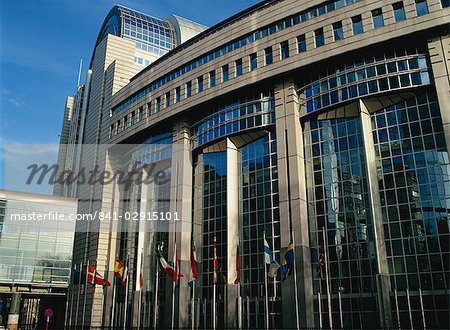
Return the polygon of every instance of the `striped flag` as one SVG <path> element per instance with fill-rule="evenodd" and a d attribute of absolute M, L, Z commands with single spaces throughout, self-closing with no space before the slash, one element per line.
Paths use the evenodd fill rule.
<path fill-rule="evenodd" d="M 196 254 L 196 249 L 195 242 L 192 247 L 191 264 L 191 268 L 189 284 L 190 283 L 194 282 L 192 281 L 197 281 L 198 277 L 198 268 Z"/>
<path fill-rule="evenodd" d="M 217 275 L 219 270 L 219 266 L 217 254 L 217 244 L 216 237 L 214 237 L 214 275 L 213 280 L 214 284 L 217 284 Z"/>
<path fill-rule="evenodd" d="M 277 261 L 276 262 L 273 258 L 273 254 L 266 239 L 264 237 L 264 254 L 265 264 L 268 264 L 269 266 L 268 276 L 271 277 L 276 277 L 278 269 L 280 268 L 280 266 Z"/>

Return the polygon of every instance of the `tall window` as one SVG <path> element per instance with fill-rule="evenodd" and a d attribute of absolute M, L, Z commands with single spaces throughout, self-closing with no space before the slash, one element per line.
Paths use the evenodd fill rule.
<path fill-rule="evenodd" d="M 156 100 L 156 112 L 159 112 L 161 109 L 161 97 L 158 97 Z"/>
<path fill-rule="evenodd" d="M 180 102 L 181 96 L 181 88 L 179 87 L 177 87 L 175 91 L 176 95 L 176 103 Z"/>
<path fill-rule="evenodd" d="M 239 59 L 235 61 L 236 67 L 236 76 L 241 76 L 243 72 L 242 67 L 242 59 Z"/>
<path fill-rule="evenodd" d="M 376 29 L 384 26 L 384 20 L 382 10 L 383 9 L 379 8 L 372 11 L 373 27 Z"/>
<path fill-rule="evenodd" d="M 406 19 L 404 6 L 403 3 L 404 2 L 398 2 L 393 4 L 393 8 L 395 20 L 397 22 L 402 21 Z"/>
<path fill-rule="evenodd" d="M 442 8 L 445 8 L 450 7 L 450 0 L 441 0 Z"/>
<path fill-rule="evenodd" d="M 203 91 L 204 87 L 203 80 L 203 76 L 200 76 L 197 78 L 198 90 L 199 93 Z"/>
<path fill-rule="evenodd" d="M 265 53 L 265 65 L 269 65 L 273 63 L 273 52 L 272 47 L 268 47 L 264 49 Z"/>
<path fill-rule="evenodd" d="M 421 16 L 429 13 L 428 8 L 427 1 L 425 0 L 415 0 L 416 6 L 416 11 L 418 16 Z"/>
<path fill-rule="evenodd" d="M 280 44 L 281 50 L 281 60 L 285 59 L 289 57 L 289 48 L 288 41 L 285 41 Z"/>
<path fill-rule="evenodd" d="M 140 107 L 139 110 L 138 114 L 139 116 L 139 121 L 140 123 L 143 119 L 143 115 L 144 111 L 143 112 L 143 107 Z"/>
<path fill-rule="evenodd" d="M 209 75 L 210 81 L 210 88 L 215 86 L 216 84 L 216 77 L 215 70 L 211 70 L 213 71 L 210 71 Z"/>
<path fill-rule="evenodd" d="M 335 41 L 343 39 L 344 37 L 343 33 L 342 22 L 337 22 L 333 24 L 333 29 L 334 39 Z"/>
<path fill-rule="evenodd" d="M 361 15 L 356 16 L 352 17 L 353 33 L 355 35 L 359 34 L 364 32 L 363 28 L 362 19 Z"/>
<path fill-rule="evenodd" d="M 152 103 L 151 101 L 147 103 L 147 115 L 149 118 L 152 114 Z"/>
<path fill-rule="evenodd" d="M 298 52 L 301 53 L 306 52 L 306 36 L 303 34 L 297 37 L 297 42 Z"/>
<path fill-rule="evenodd" d="M 251 71 L 257 68 L 257 53 L 253 53 L 249 55 L 250 65 L 250 69 Z"/>
<path fill-rule="evenodd" d="M 170 106 L 170 92 L 167 92 L 165 95 L 165 106 L 166 108 Z"/>
<path fill-rule="evenodd" d="M 186 97 L 190 97 L 192 94 L 192 84 L 191 82 L 187 82 L 186 85 Z"/>
<path fill-rule="evenodd" d="M 324 37 L 323 28 L 321 28 L 314 31 L 315 36 L 315 40 L 316 48 L 320 47 L 325 45 L 325 41 Z"/>
<path fill-rule="evenodd" d="M 222 65 L 222 81 L 224 82 L 228 81 L 229 77 L 229 67 L 228 65 L 224 65 L 223 67 Z"/>

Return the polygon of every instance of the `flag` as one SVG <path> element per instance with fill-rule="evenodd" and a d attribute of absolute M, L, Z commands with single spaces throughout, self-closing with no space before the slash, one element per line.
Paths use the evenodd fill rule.
<path fill-rule="evenodd" d="M 286 252 L 281 264 L 281 269 L 284 275 L 284 276 L 282 281 L 284 282 L 288 276 L 289 275 L 289 271 L 293 268 L 294 256 L 294 249 L 292 239 L 289 244 Z"/>
<path fill-rule="evenodd" d="M 191 268 L 189 284 L 190 284 L 194 281 L 197 281 L 198 279 L 198 268 L 196 256 L 196 249 L 195 242 L 192 247 L 191 262 Z"/>
<path fill-rule="evenodd" d="M 180 274 L 177 273 L 177 271 L 174 266 L 169 265 L 169 264 L 165 259 L 162 254 L 161 251 L 157 251 L 158 256 L 159 258 L 160 264 L 162 268 L 166 273 L 168 275 L 171 277 L 174 283 L 178 281 L 178 278 L 182 276 L 180 272 Z M 174 258 L 178 259 L 177 258 L 176 256 L 176 252 L 175 250 Z"/>
<path fill-rule="evenodd" d="M 81 266 L 81 264 L 80 263 L 80 269 L 79 269 L 76 268 L 76 264 L 74 264 L 73 273 L 73 277 L 72 275 L 73 280 L 73 284 L 80 284 L 81 280 L 80 278 L 81 274 L 81 270 L 80 272 Z"/>
<path fill-rule="evenodd" d="M 142 290 L 144 284 L 143 273 L 143 262 L 144 264 L 143 249 L 141 252 L 141 256 L 139 268 L 139 279 L 137 282 L 136 291 L 138 291 Z"/>
<path fill-rule="evenodd" d="M 129 259 L 128 257 L 124 264 L 123 275 L 121 279 L 122 279 L 122 286 L 125 286 L 127 281 L 128 273 L 128 265 Z"/>
<path fill-rule="evenodd" d="M 89 262 L 88 260 L 87 269 L 87 273 L 86 282 L 90 284 L 94 284 L 95 270 Z"/>
<path fill-rule="evenodd" d="M 95 269 L 91 264 L 88 264 L 88 268 L 87 283 L 94 285 L 110 286 L 111 284 L 108 280 L 104 279 Z"/>
<path fill-rule="evenodd" d="M 321 277 L 322 277 L 322 271 L 325 266 L 325 254 L 323 245 L 321 245 L 319 249 L 319 258 L 317 268 L 317 275 Z"/>
<path fill-rule="evenodd" d="M 264 255 L 265 263 L 269 265 L 273 262 L 272 252 L 266 239 L 264 237 Z"/>
<path fill-rule="evenodd" d="M 219 270 L 219 265 L 217 255 L 217 242 L 215 236 L 214 239 L 214 272 L 213 283 L 216 284 L 217 284 L 217 274 Z"/>
<path fill-rule="evenodd" d="M 177 282 L 179 278 L 183 277 L 183 275 L 180 270 L 180 268 L 178 256 L 177 251 L 177 246 L 175 242 L 174 256 L 173 259 L 173 263 L 175 271 L 176 278 L 174 282 Z"/>
<path fill-rule="evenodd" d="M 268 276 L 273 278 L 276 277 L 278 269 L 280 268 L 280 265 L 273 258 L 273 254 L 266 239 L 264 237 L 264 254 L 265 264 L 268 264 L 269 266 Z"/>
<path fill-rule="evenodd" d="M 122 261 L 117 257 L 116 256 L 114 271 L 116 277 L 122 280 L 123 279 L 124 269 L 124 262 Z"/>
<path fill-rule="evenodd" d="M 239 244 L 237 245 L 236 262 L 236 278 L 234 282 L 237 286 L 240 282 L 240 268 L 241 270 L 240 257 Z"/>

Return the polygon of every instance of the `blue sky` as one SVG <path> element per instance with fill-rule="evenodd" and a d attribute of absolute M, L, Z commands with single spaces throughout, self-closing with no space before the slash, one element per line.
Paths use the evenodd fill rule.
<path fill-rule="evenodd" d="M 96 38 L 104 18 L 115 2 L 161 18 L 173 13 L 210 26 L 258 2 L 254 0 L 195 0 L 191 1 L 181 0 L 165 0 L 161 1 L 143 0 L 130 1 L 90 0 L 0 0 L 0 102 L 0 145 L 15 143 L 36 143 L 43 144 L 58 143 L 66 96 L 71 95 L 75 92 L 78 67 L 81 57 L 88 66 Z"/>

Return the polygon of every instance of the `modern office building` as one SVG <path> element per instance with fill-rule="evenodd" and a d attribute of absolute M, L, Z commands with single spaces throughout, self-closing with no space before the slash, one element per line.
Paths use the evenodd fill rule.
<path fill-rule="evenodd" d="M 23 328 L 32 327 L 43 327 L 45 322 L 44 309 L 51 308 L 55 311 L 51 321 L 51 326 L 61 328 L 64 324 L 66 305 L 66 298 L 71 269 L 71 261 L 74 238 L 75 220 L 68 219 L 71 214 L 76 214 L 77 208 L 77 199 L 0 190 L 0 302 L 1 307 L 0 314 L 3 321 L 0 326 L 6 326 L 6 322 L 17 315 L 18 325 Z M 64 217 L 64 221 L 56 219 L 42 221 L 38 220 L 39 216 L 47 216 L 57 213 Z"/>
<path fill-rule="evenodd" d="M 135 67 L 134 54 L 121 51 L 128 42 L 133 49 L 136 41 L 124 38 L 134 29 L 113 28 L 116 15 L 109 14 L 100 33 L 92 61 L 89 102 L 83 132 L 82 143 L 161 145 L 145 154 L 132 153 L 129 157 L 151 163 L 170 162 L 171 183 L 122 191 L 116 184 L 79 187 L 76 197 L 89 199 L 79 212 L 163 210 L 176 211 L 190 231 L 139 234 L 134 231 L 117 231 L 100 222 L 75 238 L 74 262 L 93 261 L 99 272 L 105 271 L 113 279 L 115 258 L 128 259 L 130 285 L 87 292 L 82 304 L 71 310 L 71 325 L 190 327 L 209 328 L 238 327 L 240 318 L 244 328 L 261 328 L 267 325 L 278 328 L 315 327 L 375 328 L 380 327 L 449 328 L 450 273 L 449 215 L 450 209 L 449 151 L 450 147 L 450 2 L 445 0 L 321 1 L 276 0 L 260 2 L 187 40 L 141 70 Z M 295 265 L 284 283 L 280 273 L 265 284 L 263 250 L 264 233 L 278 263 L 293 242 Z M 171 279 L 162 274 L 156 283 L 155 242 L 164 242 L 164 256 L 172 256 L 176 245 L 184 278 L 174 287 Z M 110 169 L 117 165 L 110 148 L 93 155 L 84 154 L 82 162 Z M 191 247 L 195 241 L 200 276 L 193 290 L 186 281 L 191 267 Z M 217 254 L 221 278 L 216 287 L 213 307 L 214 238 L 217 242 Z M 241 284 L 239 294 L 235 285 L 237 245 L 241 262 Z M 135 290 L 139 275 L 138 259 L 143 260 L 144 288 Z M 325 256 L 325 278 L 316 275 L 321 253 Z M 159 302 L 155 311 L 155 288 Z M 242 298 L 241 308 L 237 307 L 238 295 Z"/>

